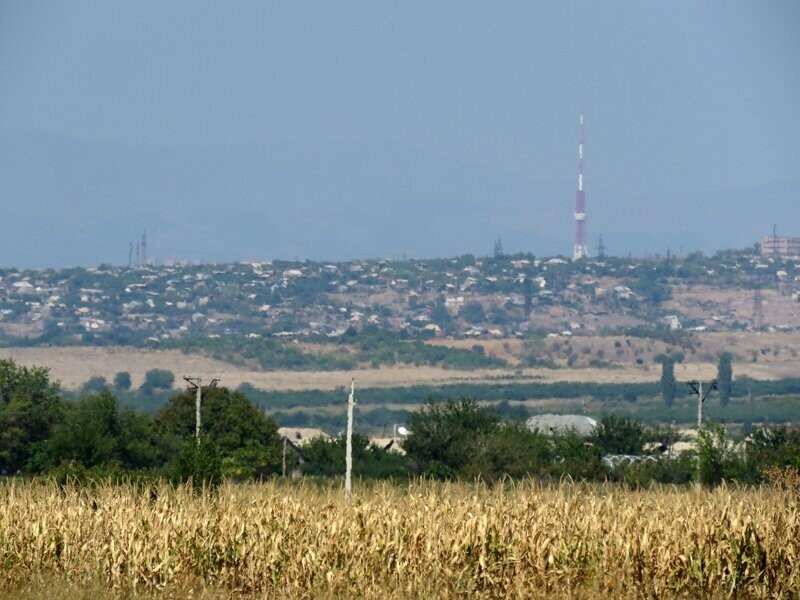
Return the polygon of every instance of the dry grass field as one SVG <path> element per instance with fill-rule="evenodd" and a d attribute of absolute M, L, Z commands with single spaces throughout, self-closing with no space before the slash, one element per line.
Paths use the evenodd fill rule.
<path fill-rule="evenodd" d="M 20 599 L 63 588 L 68 598 L 77 587 L 99 595 L 225 596 L 247 594 L 271 597 L 365 597 L 369 598 L 432 597 L 598 597 L 798 597 L 800 590 L 800 506 L 796 492 L 775 488 L 745 489 L 720 487 L 712 491 L 661 489 L 631 492 L 618 487 L 566 483 L 550 487 L 531 482 L 486 487 L 482 484 L 442 484 L 420 481 L 401 487 L 383 484 L 356 486 L 352 503 L 344 504 L 339 484 L 320 487 L 309 482 L 224 485 L 213 491 L 168 487 L 99 486 L 84 489 L 11 481 L 0 486 L 0 586 Z"/>
<path fill-rule="evenodd" d="M 779 377 L 793 368 L 795 373 L 800 373 L 800 368 L 795 367 L 800 359 L 800 331 L 785 332 L 709 332 L 695 333 L 689 343 L 692 349 L 683 348 L 654 339 L 615 335 L 604 336 L 584 335 L 562 336 L 542 340 L 534 344 L 517 339 L 463 340 L 438 339 L 429 341 L 431 344 L 468 349 L 477 344 L 483 346 L 486 353 L 506 360 L 514 365 L 521 364 L 525 356 L 532 352 L 539 356 L 550 356 L 561 368 L 566 366 L 567 348 L 571 348 L 578 356 L 580 364 L 587 358 L 598 358 L 623 368 L 634 366 L 640 357 L 643 364 L 653 365 L 653 358 L 660 353 L 667 353 L 677 350 L 683 351 L 686 363 L 691 365 L 714 364 L 719 353 L 726 351 L 732 354 L 735 362 L 747 373 L 764 373 L 763 378 Z"/>
<path fill-rule="evenodd" d="M 201 374 L 207 377 L 220 377 L 225 385 L 234 388 L 244 382 L 265 390 L 290 390 L 333 389 L 347 385 L 354 376 L 361 387 L 400 387 L 419 384 L 437 385 L 468 382 L 475 383 L 488 382 L 502 378 L 505 382 L 546 381 L 642 382 L 659 380 L 660 369 L 652 360 L 656 354 L 677 349 L 656 340 L 615 336 L 575 336 L 543 340 L 536 352 L 552 355 L 559 369 L 518 367 L 526 349 L 523 340 L 434 340 L 429 343 L 464 348 L 480 343 L 487 353 L 507 359 L 513 368 L 464 371 L 434 367 L 394 366 L 376 369 L 362 368 L 349 371 L 260 371 L 234 365 L 203 356 L 185 354 L 176 350 L 157 351 L 124 347 L 52 347 L 8 348 L 0 350 L 0 358 L 12 358 L 20 364 L 46 366 L 65 389 L 77 389 L 92 376 L 104 376 L 110 381 L 118 371 L 131 372 L 134 388 L 142 384 L 146 370 L 163 367 L 174 372 L 179 381 L 181 375 Z M 678 379 L 710 378 L 716 375 L 716 358 L 721 351 L 734 353 L 734 373 L 761 379 L 774 379 L 800 375 L 800 332 L 782 333 L 706 333 L 697 336 L 695 353 L 685 352 L 686 362 L 675 366 Z M 565 349 L 566 344 L 584 358 L 601 355 L 614 368 L 594 368 L 578 364 L 567 368 Z"/>

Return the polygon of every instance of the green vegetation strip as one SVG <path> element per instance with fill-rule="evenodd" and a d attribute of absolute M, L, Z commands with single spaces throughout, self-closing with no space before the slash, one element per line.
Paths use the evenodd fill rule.
<path fill-rule="evenodd" d="M 438 366 L 451 369 L 470 370 L 480 368 L 503 368 L 509 366 L 505 360 L 484 354 L 484 349 L 478 342 L 470 349 L 429 345 L 419 340 L 404 338 L 397 334 L 370 327 L 360 334 L 351 329 L 333 340 L 324 336 L 309 336 L 306 341 L 331 349 L 322 351 L 305 351 L 292 345 L 270 338 L 244 338 L 232 336 L 216 338 L 194 336 L 163 343 L 159 347 L 171 347 L 179 349 L 188 354 L 203 353 L 233 364 L 257 363 L 261 369 L 268 370 L 286 369 L 304 371 L 335 370 L 349 370 L 365 364 L 375 367 L 398 364 Z"/>
<path fill-rule="evenodd" d="M 528 382 L 530 383 L 452 384 L 439 386 L 427 385 L 387 388 L 365 388 L 358 390 L 358 401 L 363 404 L 420 404 L 430 399 L 439 400 L 450 398 L 469 397 L 484 401 L 517 401 L 554 398 L 563 399 L 589 397 L 600 400 L 619 399 L 634 403 L 638 397 L 656 397 L 660 392 L 659 382 L 644 383 L 544 382 Z M 321 407 L 340 404 L 345 396 L 345 390 L 267 391 L 258 390 L 247 383 L 238 388 L 254 402 L 268 409 L 282 409 L 296 407 Z M 732 397 L 800 394 L 800 377 L 769 381 L 763 381 L 742 377 L 733 382 Z"/>

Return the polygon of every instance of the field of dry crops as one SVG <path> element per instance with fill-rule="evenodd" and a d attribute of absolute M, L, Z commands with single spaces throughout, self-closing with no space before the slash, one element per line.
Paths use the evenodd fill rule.
<path fill-rule="evenodd" d="M 418 482 L 402 487 L 383 484 L 357 486 L 350 506 L 344 504 L 339 487 L 274 483 L 222 486 L 215 491 L 196 492 L 188 488 L 115 486 L 76 488 L 37 483 L 10 482 L 0 486 L 0 588 L 15 588 L 36 577 L 125 594 L 177 590 L 183 595 L 195 584 L 229 594 L 252 592 L 271 597 L 542 597 L 556 595 L 595 596 L 714 596 L 797 597 L 800 592 L 800 507 L 795 494 L 774 488 L 691 491 L 672 489 L 628 491 L 613 487 L 566 484 L 550 488 L 532 482 L 494 486 Z"/>

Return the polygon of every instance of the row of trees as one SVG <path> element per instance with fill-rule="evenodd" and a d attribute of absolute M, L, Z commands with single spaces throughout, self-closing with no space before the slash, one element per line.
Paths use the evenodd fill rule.
<path fill-rule="evenodd" d="M 132 381 L 130 373 L 126 371 L 122 371 L 115 374 L 111 384 L 103 376 L 95 376 L 86 381 L 81 390 L 84 393 L 99 393 L 110 388 L 119 393 L 128 392 L 132 386 Z M 148 396 L 159 390 L 167 390 L 172 389 L 175 381 L 174 373 L 168 370 L 158 368 L 149 370 L 145 373 L 145 379 L 139 389 L 140 393 Z"/>
<path fill-rule="evenodd" d="M 780 428 L 758 430 L 746 439 L 732 440 L 721 426 L 710 425 L 699 432 L 695 451 L 678 455 L 670 454 L 668 449 L 681 438 L 672 427 L 647 427 L 633 419 L 611 415 L 603 416 L 591 435 L 585 439 L 573 431 L 550 433 L 531 431 L 520 422 L 502 422 L 494 411 L 469 400 L 428 405 L 412 415 L 410 424 L 413 434 L 402 444 L 411 460 L 412 471 L 436 477 L 482 478 L 490 480 L 505 477 L 541 476 L 555 478 L 564 477 L 621 481 L 637 485 L 655 482 L 679 484 L 697 480 L 712 486 L 725 478 L 751 484 L 760 481 L 765 466 L 800 468 L 800 433 Z M 611 456 L 622 458 L 615 462 L 602 460 Z M 644 450 L 651 447 L 652 455 Z"/>
<path fill-rule="evenodd" d="M 647 427 L 632 418 L 604 415 L 590 437 L 582 437 L 574 431 L 552 432 L 531 431 L 520 421 L 503 421 L 494 410 L 478 405 L 475 401 L 464 399 L 429 404 L 412 414 L 409 424 L 412 432 L 401 444 L 407 456 L 388 453 L 369 444 L 366 437 L 355 435 L 354 440 L 354 473 L 364 477 L 402 477 L 422 475 L 440 479 L 456 478 L 470 480 L 479 477 L 490 482 L 504 478 L 536 477 L 554 479 L 565 477 L 605 481 L 611 480 L 639 486 L 653 482 L 682 484 L 698 480 L 710 486 L 726 479 L 755 484 L 761 480 L 764 469 L 771 466 L 800 468 L 800 433 L 779 428 L 758 430 L 745 440 L 732 440 L 721 426 L 710 425 L 699 433 L 695 451 L 677 455 L 668 453 L 669 448 L 681 439 L 677 431 L 669 427 Z M 341 474 L 344 463 L 345 441 L 342 437 L 332 440 L 316 439 L 303 448 L 307 474 L 334 476 Z"/>
<path fill-rule="evenodd" d="M 181 478 L 199 474 L 224 475 L 239 479 L 251 478 L 277 472 L 280 464 L 280 442 L 275 421 L 267 417 L 241 393 L 223 388 L 205 389 L 202 408 L 203 436 L 199 444 L 195 437 L 195 394 L 190 391 L 177 394 L 168 400 L 154 416 L 121 406 L 109 389 L 85 395 L 74 401 L 65 399 L 44 368 L 19 366 L 8 359 L 0 362 L 0 473 L 7 475 L 26 473 L 70 472 L 78 473 L 88 469 L 100 474 L 134 472 Z"/>
<path fill-rule="evenodd" d="M 465 370 L 507 366 L 506 361 L 486 355 L 480 347 L 472 350 L 429 345 L 418 339 L 411 339 L 400 334 L 382 330 L 373 325 L 367 325 L 359 332 L 352 328 L 333 340 L 324 335 L 309 337 L 322 348 L 315 351 L 306 350 L 266 337 L 248 338 L 237 336 L 224 336 L 216 338 L 205 336 L 195 336 L 172 341 L 172 345 L 186 352 L 205 352 L 215 357 L 235 364 L 254 363 L 266 370 L 284 369 L 299 370 L 350 370 L 367 363 L 374 367 L 385 365 L 403 364 L 426 365 Z"/>
<path fill-rule="evenodd" d="M 662 366 L 661 387 L 661 395 L 666 406 L 673 406 L 677 393 L 677 384 L 674 372 L 674 365 L 684 360 L 684 354 L 680 352 L 675 352 L 668 355 L 660 354 L 654 360 Z M 728 406 L 731 397 L 733 384 L 732 355 L 726 351 L 719 355 L 717 382 L 721 406 Z"/>
<path fill-rule="evenodd" d="M 120 406 L 111 391 L 85 395 L 76 400 L 66 400 L 43 368 L 18 366 L 12 361 L 0 361 L 0 470 L 3 474 L 130 475 L 152 477 L 250 480 L 280 473 L 284 459 L 292 469 L 302 456 L 305 474 L 338 477 L 344 470 L 345 439 L 317 440 L 287 456 L 276 423 L 242 393 L 224 388 L 204 389 L 202 408 L 203 436 L 195 440 L 195 392 L 176 393 L 153 416 Z M 747 444 L 732 445 L 723 429 L 712 427 L 700 433 L 697 452 L 671 458 L 655 453 L 648 460 L 631 460 L 616 466 L 606 460 L 609 455 L 643 455 L 647 442 L 664 449 L 679 439 L 672 428 L 648 428 L 630 418 L 605 415 L 590 438 L 583 438 L 573 431 L 557 433 L 530 431 L 521 420 L 503 420 L 498 412 L 467 399 L 459 401 L 431 402 L 412 414 L 408 423 L 412 432 L 403 442 L 404 455 L 371 445 L 365 435 L 354 436 L 354 474 L 377 478 L 423 475 L 439 478 L 558 477 L 566 476 L 598 480 L 615 479 L 640 484 L 652 481 L 683 483 L 698 477 L 709 484 L 729 477 L 745 482 L 757 482 L 762 468 L 767 465 L 800 467 L 800 434 L 780 429 L 755 431 Z"/>

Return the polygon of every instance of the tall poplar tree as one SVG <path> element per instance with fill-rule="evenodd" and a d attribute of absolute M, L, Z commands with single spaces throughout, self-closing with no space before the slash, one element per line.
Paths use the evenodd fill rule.
<path fill-rule="evenodd" d="M 730 400 L 732 385 L 732 356 L 729 352 L 724 352 L 719 356 L 718 369 L 718 373 L 717 377 L 720 396 L 720 401 L 722 406 L 727 406 Z"/>
<path fill-rule="evenodd" d="M 662 365 L 661 388 L 662 396 L 665 406 L 671 406 L 674 402 L 676 391 L 676 382 L 674 374 L 674 368 L 675 360 L 670 356 L 660 354 L 654 359 Z"/>

